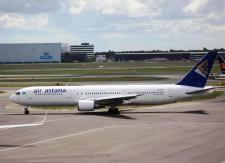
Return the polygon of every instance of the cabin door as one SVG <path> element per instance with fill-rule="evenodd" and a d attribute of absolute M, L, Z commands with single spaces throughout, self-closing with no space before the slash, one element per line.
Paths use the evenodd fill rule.
<path fill-rule="evenodd" d="M 168 89 L 168 95 L 169 97 L 173 97 L 174 95 L 173 89 Z"/>

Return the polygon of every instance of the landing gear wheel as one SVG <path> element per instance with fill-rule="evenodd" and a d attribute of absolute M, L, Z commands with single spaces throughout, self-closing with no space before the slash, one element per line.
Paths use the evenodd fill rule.
<path fill-rule="evenodd" d="M 109 114 L 113 114 L 117 115 L 121 113 L 119 112 L 118 108 L 109 108 L 108 112 Z"/>
<path fill-rule="evenodd" d="M 115 114 L 117 115 L 121 113 L 120 112 L 118 108 L 115 108 L 114 113 Z"/>
<path fill-rule="evenodd" d="M 25 115 L 29 115 L 29 111 L 27 107 L 26 109 L 25 107 L 24 112 Z"/>

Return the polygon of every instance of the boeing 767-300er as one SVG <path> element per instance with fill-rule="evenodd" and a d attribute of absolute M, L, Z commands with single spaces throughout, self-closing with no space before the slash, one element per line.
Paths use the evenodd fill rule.
<path fill-rule="evenodd" d="M 124 104 L 135 104 L 139 105 L 144 104 L 161 104 L 174 102 L 178 100 L 190 98 L 197 95 L 207 92 L 214 88 L 210 86 L 205 86 L 214 62 L 217 52 L 215 51 L 209 51 L 192 69 L 186 76 L 176 84 L 156 85 L 99 85 L 77 86 L 48 86 L 28 87 L 20 89 L 10 96 L 10 100 L 18 104 L 24 105 L 25 107 L 24 113 L 29 115 L 29 111 L 27 108 L 30 106 L 57 106 L 61 105 L 66 106 L 68 105 L 73 106 L 77 106 L 79 111 L 93 111 L 96 109 L 103 108 L 109 105 L 109 113 L 119 113 L 117 106 Z"/>

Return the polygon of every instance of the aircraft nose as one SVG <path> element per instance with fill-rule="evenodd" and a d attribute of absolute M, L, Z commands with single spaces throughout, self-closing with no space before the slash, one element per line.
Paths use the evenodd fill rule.
<path fill-rule="evenodd" d="M 15 94 L 11 94 L 13 95 L 10 95 L 9 99 L 14 102 L 16 102 Z"/>

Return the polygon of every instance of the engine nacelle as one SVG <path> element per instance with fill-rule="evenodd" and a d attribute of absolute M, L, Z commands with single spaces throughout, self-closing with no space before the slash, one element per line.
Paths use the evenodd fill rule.
<path fill-rule="evenodd" d="M 95 107 L 95 102 L 90 100 L 79 100 L 78 103 L 78 110 L 81 111 L 94 111 Z"/>

